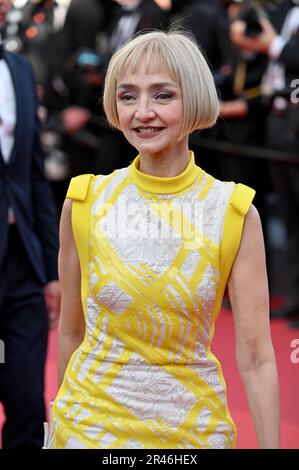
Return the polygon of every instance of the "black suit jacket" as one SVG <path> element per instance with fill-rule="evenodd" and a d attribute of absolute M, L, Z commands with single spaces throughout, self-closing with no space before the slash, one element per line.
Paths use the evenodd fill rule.
<path fill-rule="evenodd" d="M 14 140 L 14 146 L 8 164 L 5 163 L 0 150 L 0 266 L 3 260 L 7 244 L 8 228 L 8 208 L 12 207 L 15 215 L 17 224 L 27 253 L 33 267 L 39 279 L 43 284 L 58 278 L 57 271 L 58 240 L 57 229 L 57 219 L 50 188 L 44 174 L 44 159 L 40 141 L 40 123 L 37 116 L 37 101 L 35 81 L 33 75 L 32 69 L 26 59 L 16 54 L 4 52 L 4 58 L 9 68 L 12 77 L 16 99 L 17 119 Z"/>
<path fill-rule="evenodd" d="M 168 17 L 167 13 L 163 10 L 152 0 L 144 0 L 139 7 L 142 15 L 136 29 L 135 33 L 143 30 L 152 29 L 163 29 L 167 25 L 168 21 Z"/>

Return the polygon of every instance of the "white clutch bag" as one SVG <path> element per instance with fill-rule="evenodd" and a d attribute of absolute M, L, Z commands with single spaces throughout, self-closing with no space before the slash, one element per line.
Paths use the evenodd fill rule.
<path fill-rule="evenodd" d="M 52 411 L 53 401 L 51 401 L 50 404 L 50 410 L 49 419 L 49 423 L 45 422 L 44 423 L 44 443 L 42 449 L 54 449 L 54 443 L 53 430 Z"/>

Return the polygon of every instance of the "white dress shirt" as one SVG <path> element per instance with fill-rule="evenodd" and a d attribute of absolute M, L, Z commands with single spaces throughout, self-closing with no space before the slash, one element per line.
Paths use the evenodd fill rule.
<path fill-rule="evenodd" d="M 136 12 L 129 15 L 125 15 L 120 18 L 112 35 L 110 42 L 110 47 L 112 52 L 116 51 L 126 43 L 134 34 L 137 26 L 141 18 L 141 13 Z"/>
<path fill-rule="evenodd" d="M 5 61 L 0 59 L 0 147 L 4 162 L 8 165 L 14 143 L 14 133 L 16 122 L 16 104 L 15 93 L 12 78 L 8 66 Z M 8 220 L 9 224 L 13 224 L 16 222 L 13 210 L 10 206 L 8 212 Z M 0 37 L 0 44 L 1 42 L 1 35 Z"/>
<path fill-rule="evenodd" d="M 14 143 L 14 133 L 16 122 L 16 102 L 14 88 L 12 78 L 8 66 L 4 60 L 0 60 L 0 89 L 1 87 L 0 96 L 0 142 L 1 150 L 5 163 L 8 163 Z"/>
<path fill-rule="evenodd" d="M 53 12 L 53 27 L 55 31 L 57 31 L 63 29 L 67 13 L 70 6 L 71 0 L 56 0 L 56 4 L 54 9 Z"/>
<path fill-rule="evenodd" d="M 271 45 L 269 49 L 269 55 L 272 60 L 278 59 L 286 43 L 290 40 L 293 33 L 295 31 L 299 28 L 299 7 L 294 6 L 288 13 L 284 22 L 280 35 L 273 40 Z"/>
<path fill-rule="evenodd" d="M 299 6 L 294 6 L 288 13 L 285 19 L 281 32 L 272 42 L 269 49 L 269 56 L 271 59 L 264 79 L 263 86 L 264 94 L 270 95 L 277 91 L 283 90 L 285 86 L 285 73 L 283 65 L 279 63 L 279 58 L 284 47 L 291 38 L 293 33 L 299 28 Z"/>

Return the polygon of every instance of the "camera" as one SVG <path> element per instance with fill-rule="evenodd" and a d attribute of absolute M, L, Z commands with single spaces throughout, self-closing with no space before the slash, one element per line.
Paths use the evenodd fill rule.
<path fill-rule="evenodd" d="M 246 25 L 245 36 L 255 37 L 261 34 L 263 31 L 262 27 L 260 23 L 260 18 L 262 11 L 261 7 L 255 2 L 251 0 L 223 0 L 223 4 L 226 9 L 233 5 L 240 8 L 235 19 L 236 20 L 238 19 L 244 21 Z"/>
<path fill-rule="evenodd" d="M 246 1 L 241 2 L 242 4 L 239 15 L 238 14 L 239 19 L 244 21 L 246 24 L 245 36 L 255 37 L 261 34 L 263 31 L 262 27 L 260 23 L 260 14 L 257 6 L 253 2 L 244 0 Z"/>

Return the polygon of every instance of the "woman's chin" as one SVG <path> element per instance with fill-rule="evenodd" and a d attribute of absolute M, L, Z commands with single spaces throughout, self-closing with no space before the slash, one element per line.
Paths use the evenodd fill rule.
<path fill-rule="evenodd" d="M 164 141 L 164 143 L 160 142 L 153 142 L 148 141 L 142 142 L 136 142 L 136 139 L 135 141 L 130 143 L 137 149 L 139 153 L 144 153 L 144 152 L 153 154 L 158 153 L 166 149 L 167 145 L 166 146 Z"/>

